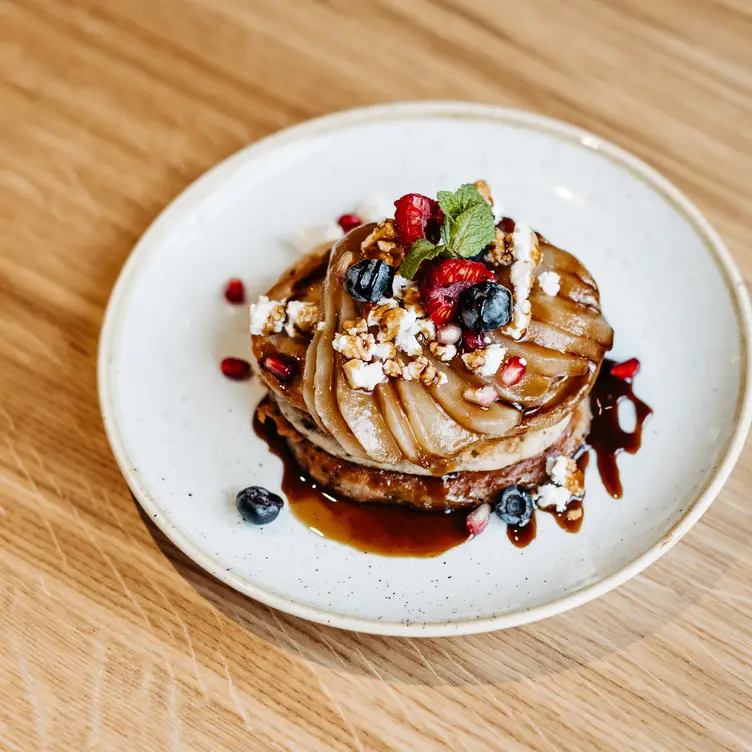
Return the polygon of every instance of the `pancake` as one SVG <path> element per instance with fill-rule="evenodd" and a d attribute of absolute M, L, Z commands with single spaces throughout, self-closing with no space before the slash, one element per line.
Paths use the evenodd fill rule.
<path fill-rule="evenodd" d="M 372 502 L 393 505 L 404 505 L 429 512 L 442 512 L 472 508 L 492 498 L 505 488 L 516 483 L 531 487 L 546 481 L 546 459 L 561 455 L 574 456 L 582 445 L 590 425 L 590 411 L 586 400 L 576 407 L 564 430 L 552 444 L 536 455 L 494 470 L 471 470 L 447 472 L 439 476 L 423 475 L 373 467 L 329 453 L 310 441 L 284 416 L 276 399 L 267 396 L 259 406 L 257 415 L 262 422 L 273 421 L 280 436 L 284 437 L 292 455 L 303 471 L 323 489 L 336 497 L 355 502 Z"/>
<path fill-rule="evenodd" d="M 345 257 L 350 264 L 364 257 L 363 242 L 377 227 L 373 223 L 355 229 L 332 248 L 320 248 L 291 267 L 266 294 L 272 300 L 297 300 L 319 304 L 321 323 L 313 335 L 291 337 L 283 332 L 252 336 L 252 349 L 259 373 L 282 406 L 287 418 L 312 445 L 334 456 L 377 469 L 430 475 L 477 470 L 476 457 L 484 458 L 483 470 L 500 469 L 507 465 L 509 441 L 520 436 L 540 454 L 559 438 L 574 411 L 592 389 L 606 351 L 611 347 L 613 332 L 601 314 L 599 292 L 591 275 L 575 257 L 540 238 L 541 259 L 535 277 L 553 271 L 561 280 L 557 296 L 545 295 L 535 283 L 530 295 L 531 319 L 525 336 L 517 341 L 500 330 L 489 333 L 489 340 L 528 362 L 525 378 L 513 388 L 468 371 L 459 357 L 449 364 L 440 363 L 425 350 L 429 361 L 448 378 L 448 384 L 435 387 L 395 379 L 368 392 L 349 388 L 341 373 L 344 358 L 331 347 L 332 339 L 346 315 L 367 315 L 368 306 L 362 306 L 353 314 L 354 304 L 344 292 L 336 268 Z M 463 389 L 492 383 L 500 396 L 490 408 L 474 406 L 462 398 Z M 292 376 L 284 381 L 262 365 L 268 356 L 283 356 L 295 364 Z M 498 268 L 499 283 L 511 286 L 509 268 Z M 306 432 L 302 417 L 317 430 Z M 527 452 L 515 460 L 530 458 Z"/>

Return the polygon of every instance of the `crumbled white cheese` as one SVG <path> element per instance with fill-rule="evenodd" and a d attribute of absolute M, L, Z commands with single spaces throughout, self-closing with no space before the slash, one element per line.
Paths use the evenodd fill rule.
<path fill-rule="evenodd" d="M 560 455 L 557 457 L 548 457 L 546 461 L 546 473 L 556 485 L 563 486 L 566 484 L 567 478 L 570 471 L 570 463 L 572 460 L 564 455 Z"/>
<path fill-rule="evenodd" d="M 285 301 L 272 301 L 266 296 L 261 296 L 258 301 L 250 306 L 250 332 L 254 335 L 265 335 L 281 332 L 285 323 Z"/>
<path fill-rule="evenodd" d="M 548 457 L 546 461 L 546 473 L 554 484 L 566 488 L 572 497 L 581 497 L 584 493 L 584 476 L 574 459 L 565 455 L 561 455 L 557 457 Z"/>
<path fill-rule="evenodd" d="M 565 512 L 571 495 L 568 489 L 551 483 L 542 485 L 538 487 L 535 500 L 537 505 L 541 509 L 554 506 L 557 512 Z"/>
<path fill-rule="evenodd" d="M 399 299 L 403 297 L 405 289 L 417 289 L 418 285 L 412 280 L 405 278 L 398 274 L 394 275 L 392 289 L 394 298 Z"/>
<path fill-rule="evenodd" d="M 560 274 L 550 271 L 540 273 L 538 279 L 539 285 L 544 293 L 552 297 L 558 295 L 560 288 L 561 279 Z"/>
<path fill-rule="evenodd" d="M 350 385 L 354 389 L 363 389 L 367 391 L 372 391 L 376 385 L 387 381 L 387 377 L 384 372 L 382 363 L 378 361 L 367 364 L 361 360 L 348 360 L 343 367 L 344 371 Z"/>
<path fill-rule="evenodd" d="M 462 359 L 466 367 L 477 374 L 486 377 L 491 377 L 495 375 L 502 363 L 506 353 L 506 349 L 499 344 L 490 344 L 485 348 L 479 349 L 462 355 Z"/>
<path fill-rule="evenodd" d="M 371 346 L 370 351 L 373 357 L 377 360 L 388 360 L 394 358 L 396 355 L 395 345 L 391 343 L 385 342 L 383 343 L 376 343 Z"/>
<path fill-rule="evenodd" d="M 394 340 L 397 348 L 408 355 L 413 356 L 420 355 L 423 349 L 416 336 L 419 331 L 418 319 L 414 312 L 404 309 L 404 315 L 400 318 L 397 332 Z"/>
<path fill-rule="evenodd" d="M 501 330 L 506 335 L 518 340 L 522 337 L 530 322 L 531 316 L 531 306 L 528 299 L 534 283 L 534 270 L 540 262 L 542 254 L 535 234 L 527 225 L 517 224 L 512 234 L 513 244 L 512 252 L 515 260 L 510 271 L 510 279 L 513 289 L 513 297 L 514 303 L 512 321 Z"/>

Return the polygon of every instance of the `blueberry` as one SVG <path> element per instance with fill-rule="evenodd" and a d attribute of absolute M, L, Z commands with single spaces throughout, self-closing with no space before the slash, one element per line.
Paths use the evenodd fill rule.
<path fill-rule="evenodd" d="M 494 505 L 494 511 L 505 523 L 519 527 L 527 525 L 531 518 L 534 510 L 533 500 L 529 489 L 524 486 L 517 484 L 503 489 Z"/>
<path fill-rule="evenodd" d="M 259 486 L 251 486 L 240 491 L 236 497 L 236 506 L 243 519 L 256 525 L 264 525 L 276 520 L 283 505 L 282 499 L 278 496 Z"/>
<path fill-rule="evenodd" d="M 460 297 L 460 313 L 463 323 L 471 330 L 477 332 L 491 331 L 508 324 L 512 317 L 512 293 L 503 285 L 489 281 L 483 281 L 465 290 Z"/>
<path fill-rule="evenodd" d="M 347 268 L 344 279 L 344 286 L 349 295 L 359 302 L 375 302 L 381 299 L 387 291 L 391 292 L 395 269 L 382 261 L 374 259 L 365 259 Z"/>

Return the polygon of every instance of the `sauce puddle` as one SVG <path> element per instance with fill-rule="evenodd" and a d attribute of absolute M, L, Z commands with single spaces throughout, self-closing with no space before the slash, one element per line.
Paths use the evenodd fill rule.
<path fill-rule="evenodd" d="M 465 514 L 447 514 L 423 513 L 406 508 L 341 500 L 319 488 L 313 480 L 305 475 L 290 454 L 285 439 L 279 436 L 272 420 L 262 423 L 254 413 L 253 426 L 256 433 L 283 462 L 282 488 L 293 515 L 317 535 L 346 544 L 360 551 L 395 557 L 434 557 L 468 540 L 469 535 L 465 526 Z"/>
<path fill-rule="evenodd" d="M 621 452 L 625 451 L 633 455 L 641 448 L 643 426 L 653 411 L 647 404 L 635 396 L 633 390 L 632 379 L 623 380 L 611 375 L 610 370 L 616 361 L 605 359 L 600 373 L 590 396 L 590 401 L 593 417 L 587 443 L 596 453 L 599 473 L 607 492 L 614 498 L 622 498 L 623 491 L 616 459 Z M 626 399 L 634 405 L 636 417 L 636 425 L 632 432 L 623 431 L 619 423 L 618 405 Z"/>

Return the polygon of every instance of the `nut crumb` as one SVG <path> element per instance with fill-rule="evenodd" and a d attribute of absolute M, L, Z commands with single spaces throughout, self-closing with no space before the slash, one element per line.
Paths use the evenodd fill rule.
<path fill-rule="evenodd" d="M 450 362 L 457 354 L 457 348 L 454 344 L 442 345 L 437 342 L 431 342 L 429 346 L 431 352 L 439 361 L 446 363 Z"/>

